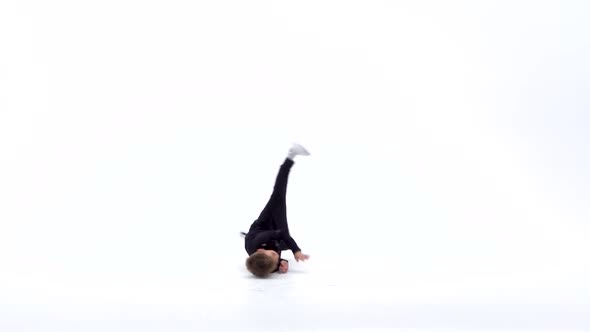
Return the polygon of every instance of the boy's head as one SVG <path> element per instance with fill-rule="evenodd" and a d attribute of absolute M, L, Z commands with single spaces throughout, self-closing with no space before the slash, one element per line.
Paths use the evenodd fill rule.
<path fill-rule="evenodd" d="M 248 270 L 253 274 L 258 277 L 264 277 L 269 275 L 278 267 L 279 257 L 278 253 L 272 250 L 258 249 L 255 253 L 248 257 L 246 261 L 246 266 Z"/>

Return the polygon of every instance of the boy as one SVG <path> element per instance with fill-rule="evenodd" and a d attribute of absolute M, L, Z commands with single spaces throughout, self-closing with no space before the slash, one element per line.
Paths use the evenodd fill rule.
<path fill-rule="evenodd" d="M 276 272 L 286 273 L 288 270 L 288 261 L 281 258 L 281 251 L 286 250 L 291 250 L 297 262 L 306 260 L 310 257 L 302 253 L 300 248 L 290 234 L 287 221 L 286 206 L 286 195 L 288 179 L 291 168 L 294 163 L 294 158 L 299 155 L 306 156 L 311 155 L 304 147 L 298 144 L 293 144 L 277 175 L 272 194 L 267 204 L 260 214 L 257 220 L 253 222 L 248 232 L 241 235 L 245 237 L 245 248 L 249 256 L 246 261 L 246 267 L 253 274 L 258 277 L 265 277 Z"/>

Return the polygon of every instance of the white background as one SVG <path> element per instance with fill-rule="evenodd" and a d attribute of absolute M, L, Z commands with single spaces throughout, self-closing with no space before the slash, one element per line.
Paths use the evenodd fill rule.
<path fill-rule="evenodd" d="M 0 5 L 0 331 L 129 331 L 308 330 L 357 328 L 590 329 L 590 226 L 590 157 L 588 152 L 590 121 L 590 5 L 584 1 L 127 1 L 3 1 Z M 263 281 L 250 277 L 243 266 L 246 255 L 238 231 L 247 229 L 267 201 L 279 165 L 292 141 L 303 142 L 313 156 L 297 159 L 289 181 L 288 208 L 292 234 L 312 260 L 300 264 L 291 261 L 291 273 Z"/>

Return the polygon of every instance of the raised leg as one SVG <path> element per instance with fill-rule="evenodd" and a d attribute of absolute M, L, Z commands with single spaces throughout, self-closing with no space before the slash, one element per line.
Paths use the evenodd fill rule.
<path fill-rule="evenodd" d="M 287 158 L 281 166 L 277 175 L 274 186 L 273 191 L 269 200 L 257 219 L 262 220 L 266 220 L 271 221 L 273 215 L 278 211 L 286 210 L 286 197 L 289 174 L 292 167 L 294 163 L 293 160 Z M 272 226 L 271 225 L 271 229 L 277 229 Z"/>
<path fill-rule="evenodd" d="M 251 229 L 256 228 L 260 230 L 282 230 L 289 233 L 286 208 L 286 198 L 288 182 L 290 171 L 294 163 L 294 158 L 299 155 L 309 156 L 310 154 L 305 148 L 298 144 L 294 144 L 289 150 L 287 157 L 280 168 L 276 178 L 272 194 L 269 200 Z"/>

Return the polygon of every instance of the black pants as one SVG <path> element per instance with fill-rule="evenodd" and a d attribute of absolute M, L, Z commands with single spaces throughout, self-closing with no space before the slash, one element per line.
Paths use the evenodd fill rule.
<path fill-rule="evenodd" d="M 271 230 L 281 230 L 289 234 L 289 230 L 287 218 L 286 195 L 288 182 L 290 171 L 294 163 L 292 160 L 287 158 L 283 163 L 280 168 L 276 178 L 272 194 L 269 200 L 257 219 L 250 227 L 250 231 Z"/>

